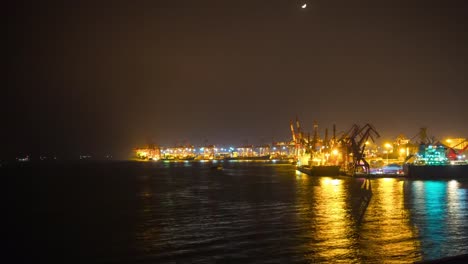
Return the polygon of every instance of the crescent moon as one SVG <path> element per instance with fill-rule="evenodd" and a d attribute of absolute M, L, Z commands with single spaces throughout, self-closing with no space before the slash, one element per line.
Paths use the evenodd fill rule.
<path fill-rule="evenodd" d="M 306 2 L 304 5 L 303 3 L 302 7 L 301 5 L 302 9 L 305 9 L 307 6 Z"/>

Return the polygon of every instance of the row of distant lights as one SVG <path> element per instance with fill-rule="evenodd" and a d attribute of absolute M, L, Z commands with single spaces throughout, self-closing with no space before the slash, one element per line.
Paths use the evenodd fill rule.
<path fill-rule="evenodd" d="M 213 148 L 213 149 L 215 152 L 220 151 L 231 151 L 231 152 L 235 150 L 233 147 L 228 147 L 230 148 L 223 148 L 217 149 L 219 148 Z M 163 150 L 162 153 L 168 153 L 181 152 L 184 150 L 180 149 L 172 150 L 174 149 L 169 149 L 167 150 Z M 199 152 L 205 152 L 205 150 L 209 151 L 209 148 L 207 148 L 201 147 L 200 149 L 199 147 Z M 197 150 L 195 149 L 185 148 L 185 151 L 190 152 L 194 152 Z M 242 151 L 248 148 L 237 148 L 238 151 Z M 284 146 L 280 149 L 285 150 L 286 150 L 286 146 L 285 148 Z M 273 146 L 273 150 L 277 150 L 277 148 Z"/>
<path fill-rule="evenodd" d="M 56 156 L 52 157 L 43 156 L 39 156 L 39 160 L 43 161 L 46 160 L 57 160 L 57 158 Z M 28 155 L 24 157 L 17 157 L 16 160 L 24 162 L 25 161 L 29 161 L 30 159 L 29 155 Z M 89 155 L 88 155 L 81 155 L 80 154 L 79 159 L 89 159 L 93 157 Z M 112 155 L 105 155 L 104 157 L 108 159 L 112 158 Z"/>

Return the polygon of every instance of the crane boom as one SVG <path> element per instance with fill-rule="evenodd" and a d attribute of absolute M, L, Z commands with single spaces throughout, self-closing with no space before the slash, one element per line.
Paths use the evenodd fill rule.
<path fill-rule="evenodd" d="M 297 143 L 294 129 L 293 123 L 291 120 L 290 125 L 290 127 L 292 135 L 293 142 L 296 144 Z"/>
<path fill-rule="evenodd" d="M 450 160 L 457 160 L 459 155 L 465 151 L 468 147 L 468 144 L 465 145 L 462 149 L 458 150 L 454 149 L 458 146 L 459 146 L 467 141 L 468 140 L 465 140 L 457 144 L 452 147 L 448 147 L 447 152 L 447 158 Z"/>

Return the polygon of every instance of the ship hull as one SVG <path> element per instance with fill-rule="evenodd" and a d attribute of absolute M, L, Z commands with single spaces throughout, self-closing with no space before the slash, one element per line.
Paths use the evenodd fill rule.
<path fill-rule="evenodd" d="M 301 166 L 296 169 L 311 176 L 339 176 L 340 174 L 340 166 L 315 166 L 309 167 Z"/>
<path fill-rule="evenodd" d="M 468 178 L 468 165 L 443 165 L 433 166 L 429 165 L 421 166 L 412 165 L 408 165 L 403 168 L 405 173 L 408 178 L 422 178 L 426 179 L 449 178 Z"/>

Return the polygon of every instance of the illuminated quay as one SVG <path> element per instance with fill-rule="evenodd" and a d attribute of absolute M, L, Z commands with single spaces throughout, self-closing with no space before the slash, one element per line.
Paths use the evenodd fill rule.
<path fill-rule="evenodd" d="M 252 145 L 220 147 L 214 145 L 202 146 L 196 147 L 192 145 L 169 147 L 153 147 L 155 146 L 134 149 L 135 157 L 140 160 L 156 161 L 163 160 L 175 161 L 198 160 L 282 160 L 291 160 L 291 163 L 295 158 L 295 146 L 292 144 L 283 142 L 279 142 L 271 145 L 264 145 L 256 146 Z"/>
<path fill-rule="evenodd" d="M 282 161 L 296 165 L 298 170 L 313 176 L 335 176 L 339 175 L 377 177 L 465 177 L 468 173 L 468 162 L 466 153 L 468 146 L 467 138 L 446 138 L 440 141 L 430 140 L 427 135 L 426 128 L 421 128 L 416 139 L 410 139 L 401 134 L 391 142 L 376 143 L 376 139 L 381 136 L 371 124 L 359 125 L 355 124 L 346 132 L 337 135 L 335 125 L 330 136 L 326 128 L 323 137 L 319 134 L 318 123 L 314 123 L 312 134 L 304 132 L 298 119 L 294 122 L 290 121 L 291 140 L 273 143 L 269 145 L 219 146 L 213 145 L 201 146 L 185 145 L 170 147 L 152 146 L 134 149 L 135 157 L 140 160 L 157 161 L 182 161 L 241 160 Z"/>

